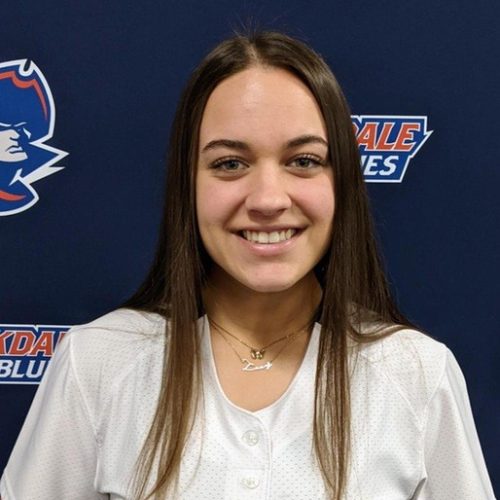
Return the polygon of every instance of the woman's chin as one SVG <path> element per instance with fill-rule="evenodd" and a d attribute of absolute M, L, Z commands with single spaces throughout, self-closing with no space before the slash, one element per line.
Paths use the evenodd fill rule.
<path fill-rule="evenodd" d="M 276 293 L 285 292 L 302 284 L 305 285 L 307 280 L 303 277 L 295 278 L 289 274 L 279 277 L 281 276 L 275 274 L 270 276 L 250 277 L 239 281 L 242 285 L 251 290 L 258 293 Z"/>
<path fill-rule="evenodd" d="M 293 284 L 289 283 L 278 282 L 270 281 L 272 282 L 267 282 L 251 283 L 245 286 L 254 292 L 261 293 L 277 293 L 284 292 L 292 288 Z"/>
<path fill-rule="evenodd" d="M 278 266 L 274 265 L 264 269 L 233 269 L 229 271 L 215 264 L 210 274 L 209 281 L 219 290 L 237 296 L 242 292 L 245 293 L 251 292 L 264 294 L 285 292 L 294 288 L 302 286 L 309 288 L 312 280 L 317 281 L 312 271 L 303 273 L 291 268 L 287 265 Z"/>

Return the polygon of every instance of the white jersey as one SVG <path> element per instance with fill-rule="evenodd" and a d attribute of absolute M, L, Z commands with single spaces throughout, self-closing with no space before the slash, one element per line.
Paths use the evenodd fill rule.
<path fill-rule="evenodd" d="M 132 499 L 128 488 L 135 464 L 151 422 L 160 388 L 165 322 L 159 315 L 120 309 L 89 324 L 73 328 L 59 345 L 38 391 L 0 483 L 2 500 L 65 500 Z M 403 330 L 375 343 L 362 345 L 352 380 L 352 453 L 346 500 L 491 500 L 494 496 L 474 424 L 464 379 L 456 360 L 446 346 L 414 330 Z M 184 454 L 176 500 L 318 500 L 327 498 L 313 450 L 312 436 L 315 373 L 320 327 L 316 323 L 301 366 L 284 394 L 270 406 L 253 412 L 239 408 L 227 399 L 219 383 L 214 363 L 207 318 L 198 321 L 202 344 L 203 396 L 195 425 Z"/>

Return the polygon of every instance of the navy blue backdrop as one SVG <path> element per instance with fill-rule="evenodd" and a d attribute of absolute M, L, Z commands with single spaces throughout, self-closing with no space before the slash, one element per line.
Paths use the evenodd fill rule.
<path fill-rule="evenodd" d="M 10 382 L 28 381 L 9 349 L 17 333 L 17 354 L 45 328 L 84 323 L 116 307 L 136 289 L 152 260 L 161 209 L 166 141 L 177 98 L 188 75 L 207 50 L 249 18 L 260 26 L 285 30 L 308 41 L 331 65 L 346 93 L 354 115 L 402 116 L 426 116 L 428 128 L 433 132 L 409 164 L 401 183 L 369 183 L 370 195 L 391 284 L 403 312 L 434 337 L 446 343 L 455 354 L 466 377 L 477 428 L 494 487 L 499 492 L 499 326 L 499 143 L 496 132 L 499 110 L 500 4 L 497 0 L 438 2 L 427 0 L 401 2 L 394 0 L 372 2 L 321 0 L 313 3 L 303 0 L 180 2 L 160 0 L 89 0 L 82 2 L 20 0 L 4 5 L 0 31 L 0 63 L 28 59 L 35 62 L 51 90 L 56 111 L 53 135 L 45 144 L 69 154 L 54 164 L 65 168 L 32 182 L 40 200 L 27 209 L 0 218 L 0 471 L 5 464 L 37 386 Z M 9 196 L 22 196 L 0 174 L 0 211 Z M 47 343 L 37 345 L 41 357 L 51 351 Z M 37 91 L 39 99 L 50 107 L 50 99 Z M 24 125 L 14 124 L 22 136 Z"/>

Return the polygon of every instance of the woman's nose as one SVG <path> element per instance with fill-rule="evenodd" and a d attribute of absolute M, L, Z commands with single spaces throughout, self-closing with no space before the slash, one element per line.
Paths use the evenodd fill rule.
<path fill-rule="evenodd" d="M 292 207 L 292 202 L 287 187 L 286 176 L 279 165 L 266 165 L 268 166 L 256 167 L 251 176 L 249 190 L 245 202 L 245 206 L 248 211 L 260 214 L 266 216 L 272 216 Z"/>

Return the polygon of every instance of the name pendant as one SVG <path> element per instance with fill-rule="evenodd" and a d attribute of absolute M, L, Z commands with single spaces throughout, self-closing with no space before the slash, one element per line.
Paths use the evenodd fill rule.
<path fill-rule="evenodd" d="M 261 365 L 257 365 L 251 362 L 246 359 L 242 359 L 243 363 L 245 363 L 245 365 L 242 369 L 242 371 L 256 371 L 267 370 L 271 369 L 272 365 L 271 361 L 266 362 L 266 363 Z"/>

